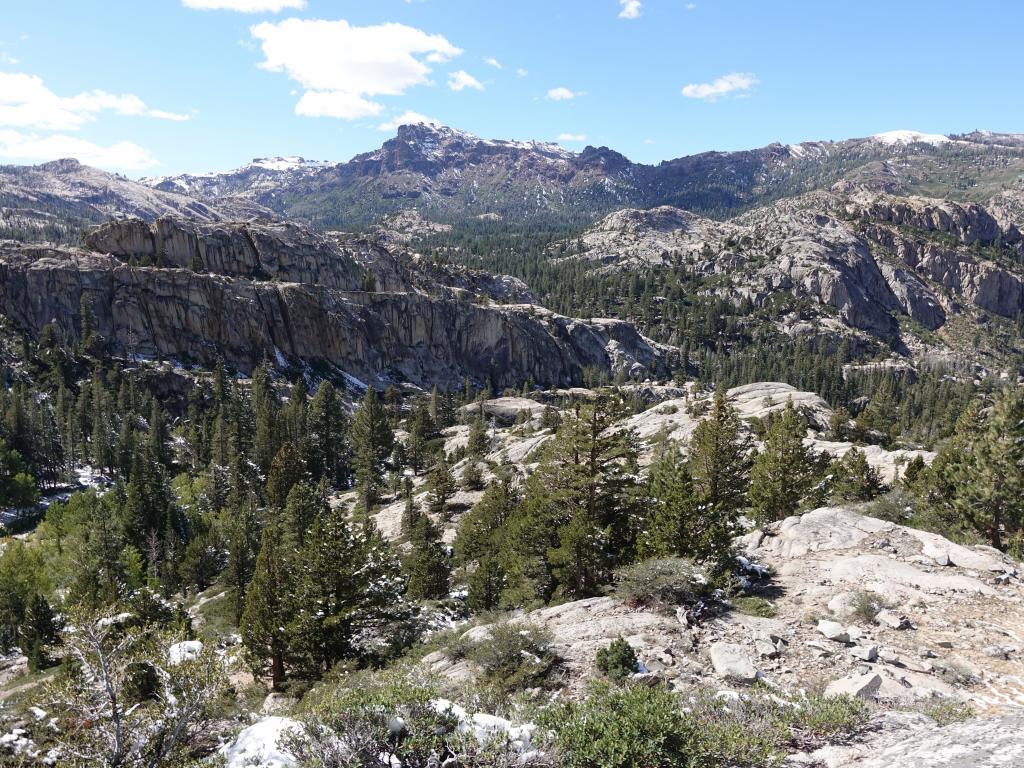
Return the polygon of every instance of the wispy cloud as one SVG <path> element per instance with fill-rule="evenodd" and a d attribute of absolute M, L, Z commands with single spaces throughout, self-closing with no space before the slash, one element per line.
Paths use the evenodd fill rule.
<path fill-rule="evenodd" d="M 434 126 L 440 126 L 442 123 L 436 119 L 428 117 L 414 111 L 409 110 L 382 123 L 377 126 L 378 130 L 388 132 L 392 132 L 402 125 L 411 125 L 424 124 Z"/>
<path fill-rule="evenodd" d="M 560 133 L 557 140 L 563 142 L 578 143 L 587 141 L 587 136 L 584 134 Z"/>
<path fill-rule="evenodd" d="M 42 79 L 38 76 L 21 73 L 0 73 L 0 126 L 14 128 L 54 131 L 77 130 L 84 124 L 95 119 L 100 113 L 107 112 L 122 115 L 147 117 L 176 121 L 187 121 L 190 115 L 149 108 L 142 99 L 132 94 L 114 94 L 99 89 L 66 97 L 58 95 L 46 87 Z"/>
<path fill-rule="evenodd" d="M 448 85 L 450 89 L 457 92 L 468 88 L 480 91 L 484 90 L 484 86 L 474 77 L 464 70 L 458 70 L 449 74 Z"/>
<path fill-rule="evenodd" d="M 493 57 L 489 57 L 484 59 L 484 63 L 488 65 L 497 69 L 503 69 L 503 66 L 500 61 Z"/>
<path fill-rule="evenodd" d="M 526 69 L 521 67 L 516 70 L 517 76 L 521 77 L 525 77 L 529 75 L 529 71 Z"/>
<path fill-rule="evenodd" d="M 640 17 L 642 13 L 642 2 L 639 0 L 619 0 L 621 10 L 618 16 L 623 19 L 636 19 Z"/>
<path fill-rule="evenodd" d="M 107 146 L 99 145 L 74 136 L 59 135 L 39 136 L 35 134 L 25 134 L 11 130 L 0 130 L 0 156 L 15 160 L 37 162 L 72 157 L 88 165 L 117 170 L 137 170 L 157 165 L 158 161 L 145 149 L 131 142 L 123 141 Z"/>
<path fill-rule="evenodd" d="M 582 94 L 573 91 L 565 86 L 561 86 L 550 89 L 547 93 L 547 99 L 555 101 L 562 101 L 571 100 Z"/>
<path fill-rule="evenodd" d="M 188 8 L 196 10 L 224 10 L 250 14 L 259 13 L 277 13 L 284 9 L 303 9 L 306 5 L 306 0 L 182 0 L 183 5 Z"/>
<path fill-rule="evenodd" d="M 264 61 L 258 65 L 267 71 L 282 72 L 301 85 L 304 91 L 295 108 L 296 113 L 305 116 L 325 116 L 348 120 L 379 115 L 385 107 L 372 97 L 401 95 L 414 86 L 430 84 L 431 64 L 445 63 L 463 52 L 442 36 L 397 23 L 360 27 L 351 25 L 346 21 L 303 20 L 292 18 L 277 23 L 265 22 L 252 27 L 251 34 L 261 45 Z"/>
<path fill-rule="evenodd" d="M 752 73 L 731 73 L 720 77 L 709 83 L 691 83 L 682 88 L 682 95 L 688 98 L 700 99 L 708 101 L 714 101 L 721 97 L 732 93 L 748 91 L 760 82 Z"/>

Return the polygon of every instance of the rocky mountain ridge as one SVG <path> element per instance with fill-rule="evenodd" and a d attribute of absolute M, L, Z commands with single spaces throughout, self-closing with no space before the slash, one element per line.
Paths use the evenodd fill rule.
<path fill-rule="evenodd" d="M 861 193 L 850 196 L 818 191 L 757 209 L 723 222 L 667 206 L 647 210 L 627 209 L 617 211 L 552 253 L 552 258 L 585 260 L 601 271 L 638 271 L 681 264 L 707 278 L 710 290 L 735 301 L 746 299 L 762 309 L 778 302 L 780 293 L 809 304 L 802 321 L 836 318 L 846 326 L 892 342 L 901 336 L 899 317 L 909 318 L 928 331 L 941 331 L 950 317 L 963 314 L 990 314 L 1014 322 L 1024 310 L 1024 248 L 1018 223 L 1005 216 L 998 218 L 981 204 Z M 784 306 L 775 319 L 785 328 L 789 311 Z M 788 332 L 801 331 L 788 321 Z"/>
<path fill-rule="evenodd" d="M 151 224 L 138 220 L 109 223 L 86 235 L 84 247 L 35 246 L 0 240 L 0 310 L 15 326 L 35 335 L 52 323 L 59 339 L 77 339 L 81 331 L 81 303 L 84 295 L 95 314 L 97 329 L 117 356 L 167 359 L 210 366 L 218 356 L 245 372 L 267 359 L 286 365 L 319 364 L 374 386 L 403 381 L 422 386 L 459 383 L 465 378 L 498 386 L 516 386 L 527 379 L 558 385 L 578 383 L 589 366 L 608 374 L 664 371 L 668 351 L 642 337 L 631 324 L 614 320 L 581 321 L 557 315 L 531 303 L 508 303 L 533 298 L 520 282 L 471 271 L 419 265 L 411 256 L 393 253 L 367 240 L 328 238 L 297 225 L 266 222 L 219 224 L 162 218 Z"/>
<path fill-rule="evenodd" d="M 375 222 L 382 215 L 416 206 L 445 221 L 484 215 L 506 218 L 589 220 L 618 208 L 672 205 L 714 216 L 729 215 L 780 197 L 824 188 L 849 177 L 856 183 L 908 193 L 920 183 L 918 166 L 950 173 L 951 165 L 969 166 L 978 176 L 941 180 L 952 195 L 961 196 L 960 182 L 976 190 L 991 176 L 1005 177 L 1007 167 L 1024 174 L 1024 143 L 1019 135 L 978 132 L 949 137 L 910 131 L 894 131 L 860 139 L 779 144 L 738 152 L 707 152 L 648 165 L 634 162 L 610 148 L 589 146 L 576 153 L 552 143 L 488 140 L 445 126 L 419 124 L 399 126 L 396 136 L 377 149 L 341 163 L 283 163 L 280 169 L 259 162 L 225 174 L 185 175 L 148 181 L 161 190 L 183 190 L 212 201 L 223 195 L 246 197 L 285 215 L 323 226 L 348 226 Z"/>

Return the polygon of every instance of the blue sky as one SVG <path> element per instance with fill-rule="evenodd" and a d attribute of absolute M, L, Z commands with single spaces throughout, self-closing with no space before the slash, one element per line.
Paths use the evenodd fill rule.
<path fill-rule="evenodd" d="M 69 155 L 135 177 L 233 168 L 257 156 L 300 155 L 310 159 L 343 160 L 378 146 L 393 133 L 394 120 L 410 112 L 490 138 L 556 140 L 575 150 L 589 144 L 611 146 L 637 161 L 653 162 L 707 150 L 735 150 L 782 142 L 862 136 L 898 128 L 945 134 L 976 129 L 1024 132 L 1024 105 L 1018 97 L 1024 66 L 1009 31 L 1024 27 L 1024 3 L 984 0 L 974 2 L 746 0 L 40 0 L 6 0 L 0 23 L 0 162 L 34 162 Z M 201 6 L 263 6 L 259 12 L 188 7 Z"/>

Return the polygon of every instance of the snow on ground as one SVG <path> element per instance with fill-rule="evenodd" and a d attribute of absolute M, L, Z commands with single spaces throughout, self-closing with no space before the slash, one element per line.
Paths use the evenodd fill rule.
<path fill-rule="evenodd" d="M 294 719 L 278 716 L 264 717 L 240 732 L 234 741 L 224 747 L 221 752 L 225 759 L 225 768 L 293 768 L 296 764 L 295 757 L 279 744 L 283 737 L 296 731 L 301 732 L 302 725 Z"/>
<path fill-rule="evenodd" d="M 203 645 L 202 641 L 192 640 L 172 644 L 168 649 L 168 660 L 170 664 L 175 665 L 185 661 L 190 661 L 195 659 L 202 653 Z"/>
<path fill-rule="evenodd" d="M 888 145 L 894 145 L 899 144 L 908 145 L 912 143 L 924 143 L 936 146 L 948 143 L 953 141 L 946 136 L 938 134 L 930 134 L 909 130 L 894 130 L 873 135 L 871 138 L 881 143 Z"/>

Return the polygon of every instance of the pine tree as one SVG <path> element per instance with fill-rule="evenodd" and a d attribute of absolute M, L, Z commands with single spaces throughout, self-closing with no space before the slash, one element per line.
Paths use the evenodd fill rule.
<path fill-rule="evenodd" d="M 269 373 L 265 365 L 261 365 L 254 371 L 252 379 L 252 403 L 254 411 L 255 428 L 253 440 L 253 458 L 260 471 L 265 474 L 269 472 L 273 458 L 277 454 L 281 442 L 277 399 L 271 383 Z"/>
<path fill-rule="evenodd" d="M 856 448 L 852 448 L 838 461 L 833 463 L 833 474 L 835 478 L 832 490 L 832 497 L 838 500 L 851 502 L 869 501 L 877 496 L 881 491 L 882 483 L 878 472 L 871 467 L 864 452 Z"/>
<path fill-rule="evenodd" d="M 306 537 L 318 517 L 327 513 L 327 504 L 322 490 L 305 481 L 299 481 L 289 491 L 284 509 L 284 521 L 287 537 L 297 546 L 301 547 L 305 542 Z"/>
<path fill-rule="evenodd" d="M 487 488 L 482 497 L 460 520 L 454 546 L 456 563 L 464 564 L 490 556 L 497 557 L 501 551 L 501 537 L 503 528 L 514 512 L 520 501 L 520 496 L 508 472 L 499 470 L 496 479 Z"/>
<path fill-rule="evenodd" d="M 314 479 L 324 478 L 331 483 L 343 483 L 347 481 L 347 462 L 348 456 L 347 439 L 348 425 L 341 401 L 333 385 L 326 380 L 319 387 L 309 406 L 307 420 L 307 453 L 309 469 Z"/>
<path fill-rule="evenodd" d="M 55 614 L 46 599 L 37 592 L 28 600 L 19 629 L 19 644 L 22 651 L 28 659 L 29 669 L 35 671 L 41 669 L 47 661 L 47 648 L 59 642 L 59 627 Z"/>
<path fill-rule="evenodd" d="M 477 568 L 471 573 L 468 579 L 468 593 L 466 601 L 470 611 L 477 613 L 495 609 L 499 606 L 501 595 L 505 587 L 505 576 L 497 557 L 487 556 L 480 561 Z"/>
<path fill-rule="evenodd" d="M 240 626 L 242 640 L 254 674 L 263 675 L 269 669 L 273 690 L 279 690 L 285 678 L 288 649 L 288 636 L 284 628 L 291 621 L 292 569 L 280 545 L 281 531 L 271 525 L 263 531 L 251 581 L 246 592 Z"/>
<path fill-rule="evenodd" d="M 295 616 L 288 629 L 297 663 L 311 676 L 318 676 L 343 659 L 366 660 L 386 653 L 394 646 L 400 646 L 411 639 L 408 633 L 413 615 L 411 607 L 403 597 L 404 583 L 400 565 L 387 544 L 372 528 L 350 526 L 343 510 L 334 509 L 319 518 L 297 559 L 298 582 L 295 591 Z"/>
<path fill-rule="evenodd" d="M 305 462 L 294 447 L 291 442 L 284 442 L 272 462 L 266 485 L 266 496 L 268 505 L 279 510 L 284 508 L 290 491 L 296 484 L 307 477 Z"/>
<path fill-rule="evenodd" d="M 990 412 L 970 440 L 969 449 L 950 467 L 950 476 L 954 489 L 953 506 L 976 531 L 985 536 L 993 547 L 1002 549 L 1008 535 L 1012 536 L 1024 527 L 1024 393 L 1018 388 L 1007 388 L 995 398 Z"/>
<path fill-rule="evenodd" d="M 411 548 L 403 564 L 408 579 L 406 595 L 414 599 L 438 599 L 447 595 L 450 572 L 449 557 L 440 537 L 440 531 L 428 517 L 420 516 L 413 526 L 410 535 Z"/>
<path fill-rule="evenodd" d="M 643 558 L 691 555 L 696 553 L 697 544 L 701 541 L 700 531 L 703 525 L 698 518 L 698 500 L 693 481 L 686 461 L 676 445 L 672 444 L 662 451 L 649 470 L 645 529 L 638 539 L 638 555 Z"/>
<path fill-rule="evenodd" d="M 442 520 L 446 520 L 448 515 L 448 501 L 455 492 L 456 488 L 455 480 L 446 456 L 442 449 L 439 455 L 429 477 L 429 512 Z"/>
<path fill-rule="evenodd" d="M 470 419 L 470 429 L 467 444 L 467 455 L 472 459 L 481 459 L 488 453 L 489 447 L 489 439 L 488 435 L 487 424 L 483 416 L 477 415 Z"/>
<path fill-rule="evenodd" d="M 689 450 L 690 465 L 697 491 L 704 524 L 701 551 L 721 568 L 727 568 L 732 556 L 732 539 L 738 530 L 738 518 L 746 502 L 750 468 L 749 441 L 743 434 L 738 414 L 728 403 L 723 392 L 719 391 L 715 395 L 709 418 L 700 422 L 693 434 Z"/>
<path fill-rule="evenodd" d="M 780 520 L 795 513 L 806 495 L 810 491 L 817 469 L 817 463 L 813 454 L 802 444 L 806 433 L 806 424 L 802 416 L 797 413 L 790 400 L 780 415 L 776 415 L 771 421 L 765 438 L 763 450 L 755 456 L 751 471 L 750 500 L 756 520 L 761 524 Z"/>
<path fill-rule="evenodd" d="M 378 399 L 375 390 L 369 387 L 361 406 L 356 412 L 351 429 L 354 457 L 354 470 L 359 491 L 360 505 L 367 515 L 378 499 L 383 477 L 383 465 L 391 453 L 394 441 L 394 433 L 389 422 L 387 410 Z"/>

